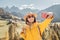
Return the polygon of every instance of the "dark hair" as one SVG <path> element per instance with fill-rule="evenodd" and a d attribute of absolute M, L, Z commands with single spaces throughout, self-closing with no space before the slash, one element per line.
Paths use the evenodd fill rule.
<path fill-rule="evenodd" d="M 37 22 L 36 21 L 36 18 L 34 16 L 34 22 L 33 23 Z M 26 18 L 26 25 L 28 21 L 29 24 L 28 18 Z"/>

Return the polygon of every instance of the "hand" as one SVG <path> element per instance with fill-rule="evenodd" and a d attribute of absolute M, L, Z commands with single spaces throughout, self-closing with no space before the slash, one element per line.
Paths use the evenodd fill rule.
<path fill-rule="evenodd" d="M 48 18 L 52 18 L 53 16 L 53 12 L 42 12 L 42 13 L 41 17 L 45 19 Z"/>
<path fill-rule="evenodd" d="M 53 12 L 47 12 L 47 18 L 53 18 Z"/>

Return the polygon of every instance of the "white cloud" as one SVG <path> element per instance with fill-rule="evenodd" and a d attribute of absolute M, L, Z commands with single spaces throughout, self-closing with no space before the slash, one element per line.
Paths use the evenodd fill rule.
<path fill-rule="evenodd" d="M 19 9 L 21 10 L 25 8 L 21 7 Z"/>
<path fill-rule="evenodd" d="M 28 5 L 21 5 L 20 9 L 22 9 L 20 10 L 28 8 L 33 9 L 38 9 L 33 5 L 35 4 L 32 4 Z"/>
<path fill-rule="evenodd" d="M 60 4 L 60 3 L 55 3 L 57 2 L 53 3 L 53 5 L 55 5 Z"/>
<path fill-rule="evenodd" d="M 22 7 L 31 7 L 35 5 L 33 4 L 29 4 L 31 5 L 22 5 Z"/>

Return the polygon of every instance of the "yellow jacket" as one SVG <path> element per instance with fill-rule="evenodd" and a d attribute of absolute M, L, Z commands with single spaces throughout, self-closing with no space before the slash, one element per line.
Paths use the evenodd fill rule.
<path fill-rule="evenodd" d="M 33 28 L 29 29 L 29 25 L 26 25 L 26 29 L 25 27 L 24 32 L 23 32 L 19 35 L 23 38 L 25 39 L 23 40 L 42 40 L 41 36 L 46 27 L 47 27 L 52 20 L 54 18 L 50 19 L 52 18 L 48 19 L 49 18 L 45 19 L 42 23 L 39 23 L 37 22 L 31 25 L 31 27 Z M 38 27 L 39 25 L 39 29 Z"/>

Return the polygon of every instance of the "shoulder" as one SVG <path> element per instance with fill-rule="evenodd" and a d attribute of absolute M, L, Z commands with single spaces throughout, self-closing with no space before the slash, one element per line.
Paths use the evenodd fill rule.
<path fill-rule="evenodd" d="M 37 25 L 40 25 L 42 23 L 40 22 L 36 22 Z"/>

